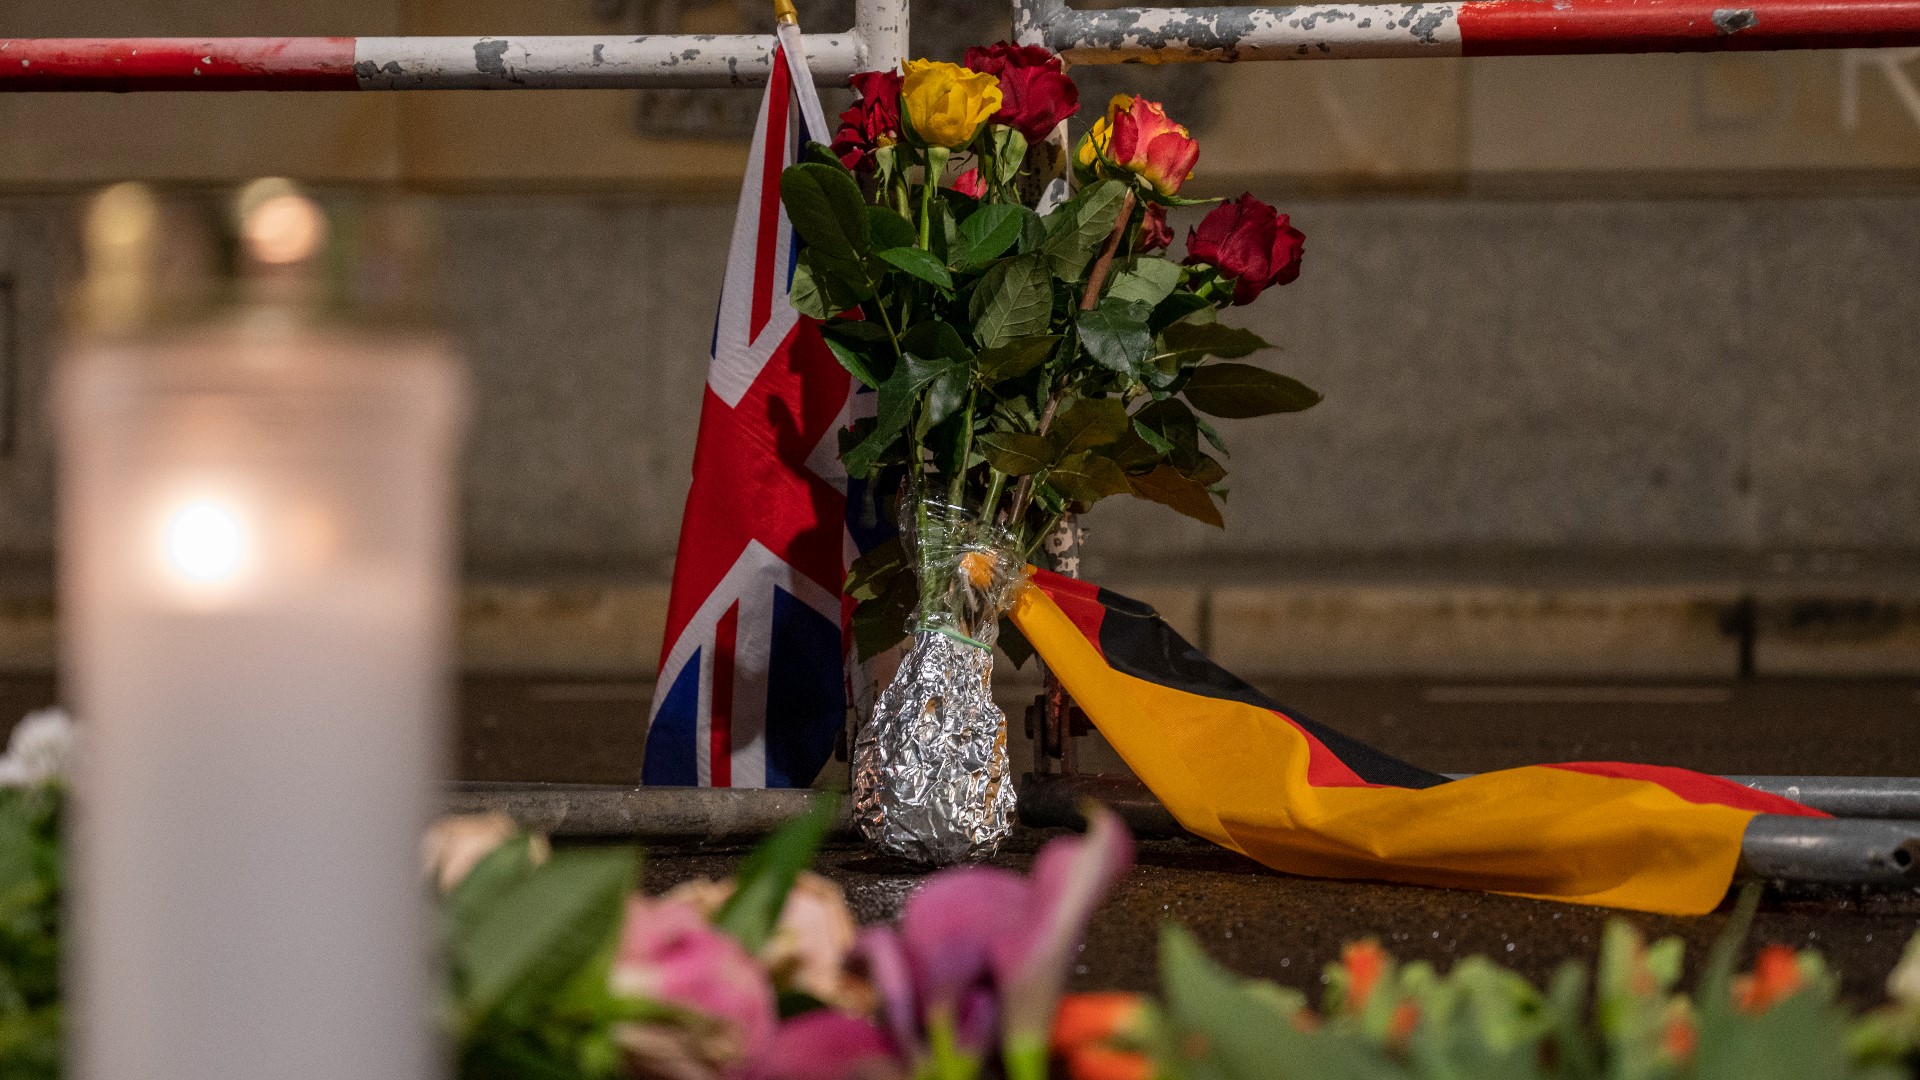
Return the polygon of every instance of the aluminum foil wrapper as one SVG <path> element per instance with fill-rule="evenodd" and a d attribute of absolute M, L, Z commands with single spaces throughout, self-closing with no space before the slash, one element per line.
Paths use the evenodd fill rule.
<path fill-rule="evenodd" d="M 852 766 L 855 821 L 868 840 L 883 851 L 918 862 L 942 865 L 989 857 L 1013 828 L 1017 802 L 1007 746 L 1006 718 L 991 696 L 992 652 L 937 631 L 920 631 L 873 713 L 856 738 Z"/>

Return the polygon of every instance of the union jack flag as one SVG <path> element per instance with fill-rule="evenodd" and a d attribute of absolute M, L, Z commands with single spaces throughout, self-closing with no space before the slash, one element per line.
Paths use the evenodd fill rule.
<path fill-rule="evenodd" d="M 816 324 L 791 308 L 787 295 L 799 244 L 779 199 L 779 174 L 796 160 L 808 137 L 827 138 L 810 77 L 794 63 L 796 32 L 775 58 L 751 149 L 738 207 L 713 340 L 689 492 L 676 559 L 663 651 L 641 776 L 645 784 L 756 787 L 807 786 L 829 757 L 846 714 L 844 573 L 856 547 L 847 525 L 848 481 L 838 459 L 837 432 L 849 423 L 853 382 L 826 347 Z"/>

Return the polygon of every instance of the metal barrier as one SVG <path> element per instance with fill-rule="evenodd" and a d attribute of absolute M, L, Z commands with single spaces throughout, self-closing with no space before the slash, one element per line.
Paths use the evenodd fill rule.
<path fill-rule="evenodd" d="M 1920 46 L 1920 0 L 1760 0 L 1741 7 L 1714 6 L 1730 0 L 1470 0 L 1458 3 L 1332 4 L 1303 6 L 1073 9 L 1065 0 L 1013 0 L 1014 31 L 1021 42 L 1046 45 L 1077 64 L 1889 47 Z M 0 39 L 0 91 L 147 91 L 707 88 L 764 84 L 771 61 L 774 38 L 760 35 L 609 35 L 596 36 Z M 808 58 L 820 85 L 842 85 L 857 71 L 892 67 L 908 56 L 908 0 L 857 0 L 855 25 L 845 32 L 807 35 Z"/>
<path fill-rule="evenodd" d="M 1920 45 L 1920 0 L 1763 0 L 1736 7 L 1709 0 L 1470 0 L 1461 3 L 1333 4 L 1303 6 L 1073 9 L 1066 0 L 1014 0 L 1015 32 L 1021 43 L 1044 45 L 1075 63 L 1222 61 L 1852 48 Z"/>

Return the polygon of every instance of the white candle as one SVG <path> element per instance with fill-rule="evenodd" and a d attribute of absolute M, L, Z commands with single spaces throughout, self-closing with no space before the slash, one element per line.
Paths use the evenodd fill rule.
<path fill-rule="evenodd" d="M 84 1080 L 423 1080 L 441 1071 L 433 1027 L 432 941 L 418 855 L 421 830 L 436 808 L 448 674 L 453 461 L 464 396 L 457 365 L 436 338 L 318 331 L 283 313 L 259 313 L 214 328 L 74 343 L 59 376 L 62 674 L 83 735 L 75 792 L 74 952 L 68 985 L 76 1016 L 72 1074 Z"/>

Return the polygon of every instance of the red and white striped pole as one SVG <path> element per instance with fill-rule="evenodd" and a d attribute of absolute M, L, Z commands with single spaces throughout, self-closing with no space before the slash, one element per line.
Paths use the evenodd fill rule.
<path fill-rule="evenodd" d="M 1920 45 L 1920 0 L 1755 0 L 1741 7 L 1738 0 L 1466 0 L 1460 3 L 1334 4 L 1290 7 L 1073 9 L 1063 0 L 1014 0 L 1015 24 L 1022 41 L 1046 45 L 1077 63 L 1308 59 L 1891 47 Z M 360 90 L 705 87 L 754 85 L 764 82 L 773 56 L 773 37 L 746 35 L 145 39 L 0 39 L 0 91 Z M 905 55 L 905 0 L 859 0 L 857 25 L 845 33 L 807 35 L 808 62 L 821 85 L 841 84 L 855 71 L 889 66 Z"/>

